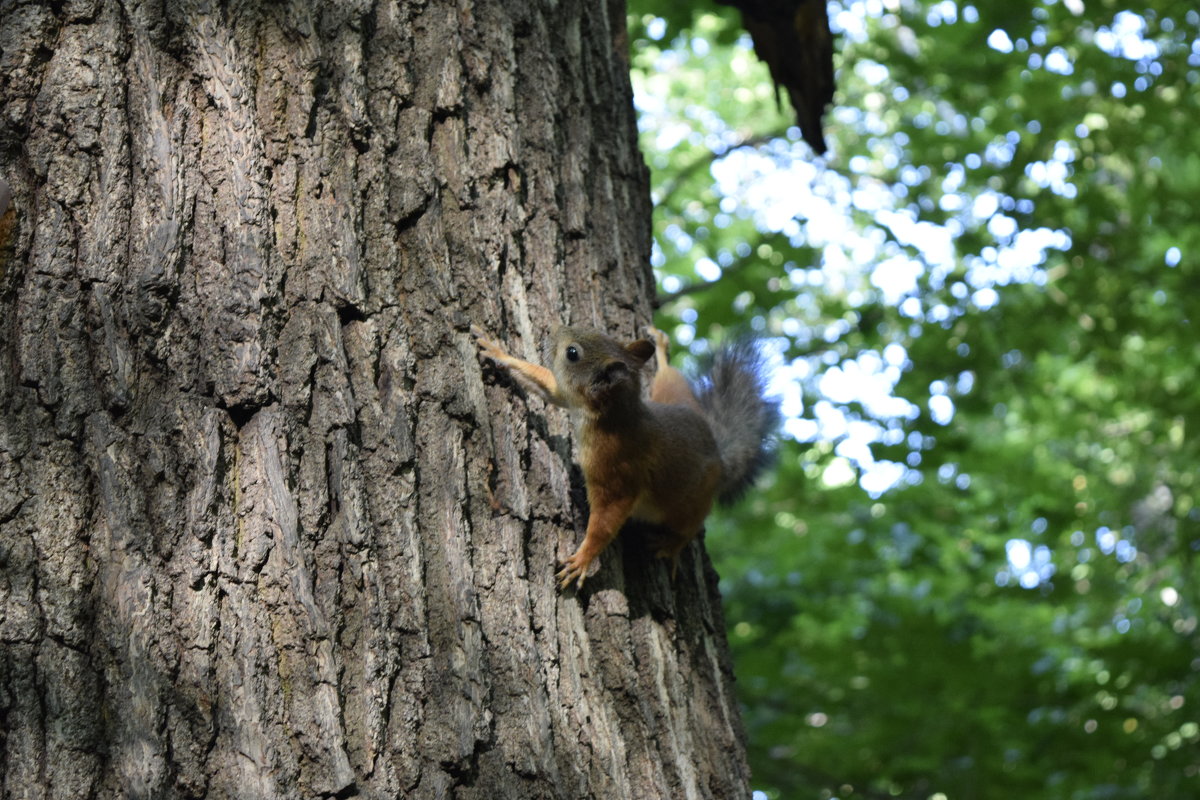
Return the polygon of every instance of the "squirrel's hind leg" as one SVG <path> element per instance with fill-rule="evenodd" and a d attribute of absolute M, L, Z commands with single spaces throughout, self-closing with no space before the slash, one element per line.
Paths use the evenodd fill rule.
<path fill-rule="evenodd" d="M 648 330 L 656 349 L 656 371 L 650 392 L 650 399 L 655 402 L 667 404 L 684 405 L 700 411 L 700 406 L 689 381 L 679 370 L 671 366 L 668 359 L 669 339 L 665 333 L 652 326 Z"/>
<path fill-rule="evenodd" d="M 690 542 L 704 531 L 701 525 L 695 532 L 689 535 L 683 535 L 671 530 L 671 537 L 660 546 L 655 552 L 655 556 L 670 562 L 670 581 L 674 585 L 678 572 L 680 555 Z"/>

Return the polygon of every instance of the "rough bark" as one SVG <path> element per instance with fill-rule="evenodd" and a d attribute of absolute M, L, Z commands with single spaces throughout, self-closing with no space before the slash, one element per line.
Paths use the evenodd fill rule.
<path fill-rule="evenodd" d="M 566 321 L 631 334 L 649 318 L 647 174 L 637 153 L 620 2 L 116 2 L 0 3 L 0 172 L 13 190 L 0 256 L 0 788 L 3 798 L 188 797 L 732 798 L 747 794 L 747 772 L 714 574 L 698 544 L 686 551 L 675 584 L 628 530 L 581 594 L 556 592 L 552 573 L 577 542 L 586 515 L 566 417 L 522 395 L 478 359 L 467 328 L 473 320 L 532 358 L 551 325 Z"/>

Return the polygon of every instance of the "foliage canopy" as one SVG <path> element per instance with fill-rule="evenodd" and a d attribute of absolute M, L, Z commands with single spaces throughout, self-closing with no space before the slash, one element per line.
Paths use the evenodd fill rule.
<path fill-rule="evenodd" d="M 758 328 L 779 347 L 787 431 L 774 481 L 751 500 L 710 524 L 708 544 L 721 571 L 757 789 L 776 797 L 1095 798 L 1188 797 L 1200 793 L 1200 639 L 1197 635 L 1200 429 L 1196 287 L 1200 287 L 1200 14 L 1191 3 L 1159 2 L 1153 7 L 1069 0 L 1033 3 L 869 0 L 829 3 L 838 44 L 838 96 L 829 123 L 830 156 L 813 161 L 729 9 L 705 4 L 631 2 L 634 80 L 656 195 L 655 262 L 664 302 L 658 323 L 698 351 L 737 325 Z"/>

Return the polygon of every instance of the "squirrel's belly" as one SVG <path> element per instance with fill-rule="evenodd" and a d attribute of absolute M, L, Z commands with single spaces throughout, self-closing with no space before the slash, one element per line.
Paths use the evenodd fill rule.
<path fill-rule="evenodd" d="M 660 524 L 664 521 L 665 516 L 662 510 L 657 504 L 653 502 L 650 492 L 642 492 L 637 499 L 630 515 L 633 518 L 646 522 L 656 524 Z"/>

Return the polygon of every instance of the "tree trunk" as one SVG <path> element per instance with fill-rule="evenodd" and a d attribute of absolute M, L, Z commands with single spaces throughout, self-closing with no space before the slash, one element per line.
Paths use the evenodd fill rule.
<path fill-rule="evenodd" d="M 687 549 L 675 582 L 627 530 L 580 594 L 557 592 L 552 573 L 580 539 L 586 513 L 566 416 L 524 395 L 477 357 L 468 326 L 474 321 L 531 359 L 553 325 L 568 321 L 630 335 L 650 320 L 649 205 L 626 72 L 623 3 L 580 0 L 494 2 L 74 2 L 26 5 L 0 0 L 0 174 L 13 189 L 0 255 L 0 792 L 5 798 L 188 797 L 733 798 L 747 795 L 748 777 L 714 574 L 699 544 Z"/>

